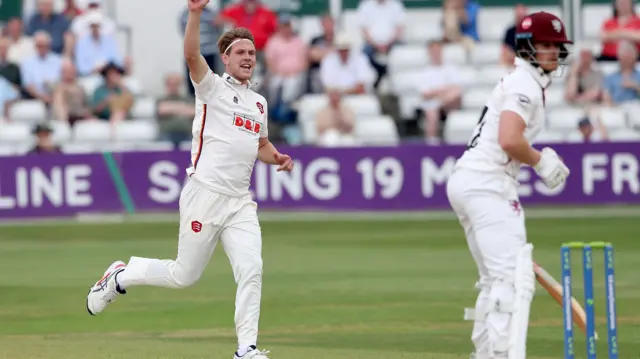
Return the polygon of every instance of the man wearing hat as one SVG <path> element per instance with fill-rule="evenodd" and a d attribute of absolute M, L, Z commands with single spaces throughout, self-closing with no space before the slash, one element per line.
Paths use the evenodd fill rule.
<path fill-rule="evenodd" d="M 36 153 L 40 154 L 49 153 L 61 153 L 60 147 L 55 144 L 52 139 L 52 130 L 50 126 L 46 123 L 41 123 L 36 125 L 32 133 L 36 136 L 36 145 L 27 153 Z"/>
<path fill-rule="evenodd" d="M 335 51 L 325 57 L 322 61 L 320 67 L 320 75 L 325 91 L 331 90 L 340 92 L 344 94 L 362 94 L 370 91 L 376 78 L 376 74 L 365 54 L 361 51 L 352 49 L 352 40 L 347 34 L 343 33 L 336 36 L 334 44 Z"/>
<path fill-rule="evenodd" d="M 103 34 L 116 34 L 116 26 L 115 22 L 104 14 L 104 10 L 102 7 L 102 0 L 89 0 L 87 4 L 87 11 L 74 19 L 71 25 L 71 30 L 76 37 L 79 38 L 91 32 L 91 15 L 95 13 L 102 14 L 104 17 L 101 26 L 101 30 Z"/>
<path fill-rule="evenodd" d="M 105 80 L 103 85 L 97 88 L 93 95 L 92 105 L 94 115 L 100 119 L 107 120 L 114 124 L 125 119 L 129 111 L 133 105 L 134 99 L 132 93 L 128 90 L 123 81 L 124 69 L 115 63 L 108 63 L 101 73 Z"/>
<path fill-rule="evenodd" d="M 86 34 L 80 35 L 75 51 L 75 60 L 80 76 L 86 76 L 95 73 L 100 73 L 107 63 L 112 62 L 122 67 L 122 57 L 120 54 L 116 40 L 113 34 L 104 33 L 103 28 L 105 21 L 105 16 L 98 12 L 92 12 L 85 17 L 90 28 L 90 32 Z"/>

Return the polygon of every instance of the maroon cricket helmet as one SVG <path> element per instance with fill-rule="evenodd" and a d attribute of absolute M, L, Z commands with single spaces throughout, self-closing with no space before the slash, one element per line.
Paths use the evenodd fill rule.
<path fill-rule="evenodd" d="M 524 17 L 522 21 L 516 26 L 516 40 L 528 40 L 532 43 L 545 42 L 550 42 L 562 44 L 573 44 L 573 42 L 567 38 L 565 27 L 561 19 L 551 13 L 543 12 L 536 12 Z"/>

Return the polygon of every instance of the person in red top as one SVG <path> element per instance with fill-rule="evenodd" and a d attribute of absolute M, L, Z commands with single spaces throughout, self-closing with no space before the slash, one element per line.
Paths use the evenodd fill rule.
<path fill-rule="evenodd" d="M 603 44 L 601 55 L 598 59 L 600 61 L 617 61 L 617 55 L 618 43 L 623 40 L 631 41 L 637 45 L 640 52 L 640 17 L 635 14 L 634 7 L 632 0 L 615 0 L 613 7 L 613 17 L 607 20 L 603 23 L 600 38 Z"/>
<path fill-rule="evenodd" d="M 221 15 L 224 19 L 232 23 L 236 27 L 243 27 L 249 29 L 255 40 L 255 46 L 258 51 L 262 52 L 269 38 L 274 34 L 278 27 L 277 15 L 265 6 L 261 4 L 259 0 L 242 0 L 237 4 L 231 5 L 224 9 Z"/>

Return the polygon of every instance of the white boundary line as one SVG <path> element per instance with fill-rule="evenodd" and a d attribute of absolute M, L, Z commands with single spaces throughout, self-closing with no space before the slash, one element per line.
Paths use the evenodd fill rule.
<path fill-rule="evenodd" d="M 268 222 L 341 221 L 439 221 L 456 220 L 455 214 L 451 211 L 416 211 L 410 212 L 403 211 L 399 212 L 259 212 L 260 221 Z M 70 218 L 50 218 L 11 220 L 0 220 L 0 226 L 8 227 L 35 226 L 33 225 L 48 226 L 82 224 L 157 223 L 178 222 L 178 213 L 159 213 L 145 214 L 141 213 L 132 215 L 120 214 L 85 214 Z M 526 217 L 530 219 L 556 219 L 579 218 L 629 218 L 640 217 L 640 207 L 614 206 L 610 207 L 600 207 L 578 208 L 574 207 L 560 208 L 531 208 L 525 209 Z"/>

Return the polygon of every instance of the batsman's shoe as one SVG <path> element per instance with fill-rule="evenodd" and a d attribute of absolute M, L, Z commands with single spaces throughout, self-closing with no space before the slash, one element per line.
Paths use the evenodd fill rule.
<path fill-rule="evenodd" d="M 125 291 L 118 291 L 116 279 L 116 275 L 121 272 L 126 268 L 126 264 L 121 261 L 116 261 L 108 267 L 103 276 L 89 291 L 86 304 L 88 313 L 92 315 L 96 315 L 105 309 L 108 304 L 114 301 L 119 294 L 125 294 Z"/>
<path fill-rule="evenodd" d="M 242 356 L 239 356 L 237 352 L 234 355 L 234 359 L 270 359 L 265 355 L 269 353 L 269 351 L 265 350 L 258 350 L 254 345 L 250 346 L 246 354 Z"/>

